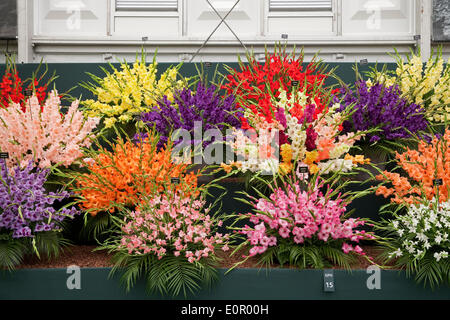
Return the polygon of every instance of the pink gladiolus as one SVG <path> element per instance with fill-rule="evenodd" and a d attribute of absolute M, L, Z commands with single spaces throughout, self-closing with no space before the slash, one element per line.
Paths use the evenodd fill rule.
<path fill-rule="evenodd" d="M 354 228 L 365 224 L 364 220 L 354 219 L 349 219 L 342 221 L 342 217 L 346 211 L 346 204 L 340 196 L 333 200 L 327 196 L 333 192 L 330 188 L 325 195 L 320 191 L 322 186 L 317 183 L 312 190 L 308 191 L 301 190 L 300 186 L 298 182 L 291 185 L 286 184 L 284 189 L 278 188 L 270 195 L 269 200 L 264 198 L 256 199 L 251 205 L 260 212 L 246 214 L 251 220 L 259 222 L 252 228 L 247 225 L 237 232 L 246 235 L 251 247 L 248 255 L 252 256 L 265 252 L 268 247 L 277 246 L 277 239 L 290 239 L 297 244 L 302 244 L 307 239 L 315 239 L 325 242 L 332 240 L 340 240 L 358 242 L 363 239 L 374 239 L 372 234 L 360 231 Z M 346 253 L 353 251 L 360 254 L 364 254 L 362 249 L 358 246 L 354 247 L 345 241 L 342 250 Z"/>
<path fill-rule="evenodd" d="M 17 164 L 25 167 L 31 159 L 36 165 L 42 168 L 60 163 L 64 166 L 68 166 L 82 157 L 81 147 L 89 147 L 92 142 L 91 132 L 99 123 L 100 118 L 84 118 L 82 112 L 78 110 L 78 100 L 73 102 L 65 115 L 61 116 L 61 104 L 57 91 L 53 91 L 49 94 L 42 111 L 36 96 L 31 97 L 25 104 L 25 113 L 20 104 L 13 103 L 7 108 L 0 108 L 0 149 L 4 152 L 8 152 L 7 166 L 11 168 Z"/>
<path fill-rule="evenodd" d="M 255 255 L 259 252 L 258 251 L 257 247 L 252 247 L 249 251 L 250 256 L 254 256 Z"/>
<path fill-rule="evenodd" d="M 294 242 L 298 244 L 303 242 L 304 240 L 302 237 L 298 236 L 294 236 Z"/>
<path fill-rule="evenodd" d="M 346 254 L 350 252 L 351 251 L 353 251 L 353 247 L 347 243 L 343 243 L 342 249 L 345 254 L 346 252 Z"/>
<path fill-rule="evenodd" d="M 288 238 L 290 233 L 290 230 L 288 228 L 284 227 L 279 229 L 279 233 L 282 238 Z"/>
<path fill-rule="evenodd" d="M 218 223 L 207 215 L 203 209 L 205 204 L 204 200 L 191 201 L 191 197 L 177 194 L 164 195 L 148 199 L 136 210 L 128 214 L 126 218 L 127 223 L 122 227 L 123 235 L 120 242 L 120 246 L 128 249 L 129 254 L 142 252 L 146 253 L 153 252 L 160 258 L 171 253 L 175 256 L 184 256 L 192 263 L 215 253 L 215 248 L 220 247 L 228 249 L 228 237 L 212 231 L 212 227 L 216 227 Z"/>
<path fill-rule="evenodd" d="M 363 252 L 362 248 L 358 245 L 356 245 L 354 249 L 354 251 L 361 254 Z"/>

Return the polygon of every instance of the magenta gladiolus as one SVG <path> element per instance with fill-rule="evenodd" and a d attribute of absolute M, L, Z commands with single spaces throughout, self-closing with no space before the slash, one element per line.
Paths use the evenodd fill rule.
<path fill-rule="evenodd" d="M 359 246 L 354 247 L 350 242 L 358 243 L 361 239 L 373 239 L 372 235 L 362 230 L 357 230 L 357 227 L 364 225 L 366 221 L 355 218 L 343 219 L 347 203 L 340 197 L 333 200 L 329 196 L 333 191 L 330 187 L 324 195 L 320 190 L 323 186 L 316 182 L 312 191 L 306 191 L 301 189 L 299 182 L 290 185 L 286 183 L 285 188 L 275 189 L 268 199 L 264 198 L 254 199 L 252 204 L 256 212 L 246 214 L 252 223 L 254 223 L 254 227 L 246 226 L 238 232 L 244 234 L 252 247 L 249 252 L 250 256 L 264 253 L 269 247 L 277 246 L 281 239 L 290 239 L 296 244 L 303 244 L 306 239 L 313 239 L 325 242 L 335 240 L 345 241 L 342 247 L 344 253 L 354 252 L 364 254 Z"/>

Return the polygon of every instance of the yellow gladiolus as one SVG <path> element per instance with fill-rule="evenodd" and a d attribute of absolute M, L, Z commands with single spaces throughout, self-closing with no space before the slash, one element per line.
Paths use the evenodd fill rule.
<path fill-rule="evenodd" d="M 313 164 L 309 166 L 309 170 L 311 174 L 317 174 L 315 173 L 319 172 L 320 169 L 319 168 L 316 164 Z"/>
<path fill-rule="evenodd" d="M 291 144 L 285 144 L 281 145 L 281 151 L 280 153 L 282 157 L 283 162 L 287 164 L 291 162 L 293 155 L 292 149 L 290 145 Z"/>
<path fill-rule="evenodd" d="M 394 84 L 398 84 L 403 96 L 411 102 L 425 107 L 427 120 L 438 123 L 444 122 L 448 112 L 446 110 L 450 102 L 450 90 L 448 90 L 450 83 L 450 69 L 449 60 L 445 69 L 441 51 L 436 54 L 431 56 L 424 66 L 420 55 L 411 55 L 406 63 L 401 57 L 397 56 L 397 67 L 395 73 L 387 71 L 381 72 L 376 71 L 371 74 L 372 78 L 367 81 L 368 86 L 372 86 L 374 82 L 382 82 L 389 86 Z"/>
<path fill-rule="evenodd" d="M 178 67 L 169 67 L 157 80 L 157 62 L 146 64 L 144 55 L 141 59 L 136 61 L 130 66 L 125 62 L 120 64 L 120 70 L 111 65 L 112 72 L 106 74 L 104 78 L 94 78 L 95 84 L 89 83 L 84 83 L 83 86 L 88 89 L 96 96 L 96 100 L 89 99 L 81 102 L 85 107 L 85 115 L 93 117 L 102 117 L 106 127 L 112 127 L 116 122 L 125 123 L 131 121 L 134 114 L 148 111 L 152 108 L 157 105 L 157 101 L 165 95 L 169 100 L 173 101 L 173 91 L 182 88 L 186 82 L 179 78 Z"/>
<path fill-rule="evenodd" d="M 304 163 L 310 166 L 311 165 L 318 159 L 318 155 L 319 155 L 317 150 L 313 150 L 315 151 L 307 152 L 305 158 Z"/>
<path fill-rule="evenodd" d="M 286 163 L 284 162 L 279 165 L 279 173 L 283 175 L 287 174 L 292 171 L 293 165 L 290 163 Z"/>

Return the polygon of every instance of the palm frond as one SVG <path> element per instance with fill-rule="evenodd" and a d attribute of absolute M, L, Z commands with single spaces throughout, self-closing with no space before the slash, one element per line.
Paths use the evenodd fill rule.
<path fill-rule="evenodd" d="M 320 247 L 320 250 L 323 256 L 334 265 L 337 265 L 346 269 L 346 270 L 350 270 L 351 268 L 351 264 L 356 261 L 356 259 L 354 255 L 349 254 L 345 254 L 342 250 L 342 249 L 331 246 L 326 246 L 324 245 Z"/>
<path fill-rule="evenodd" d="M 44 256 L 50 259 L 58 257 L 61 253 L 63 248 L 69 245 L 70 243 L 69 241 L 63 238 L 59 232 L 50 231 L 52 232 L 40 232 L 35 235 L 35 242 L 36 248 L 39 253 L 39 255 Z"/>
<path fill-rule="evenodd" d="M 415 272 L 415 280 L 419 283 L 423 283 L 424 287 L 428 285 L 433 288 L 443 282 L 443 278 L 444 274 L 443 274 L 441 266 L 434 258 L 427 255 L 415 264 L 413 268 Z"/>
<path fill-rule="evenodd" d="M 0 240 L 0 269 L 5 269 L 11 271 L 15 269 L 15 267 L 21 264 L 26 253 L 27 248 L 24 242 L 18 239 L 10 239 L 6 240 Z"/>
<path fill-rule="evenodd" d="M 110 229 L 111 223 L 111 215 L 108 213 L 100 213 L 94 216 L 86 214 L 84 226 L 80 233 L 80 237 L 88 239 L 97 239 L 101 234 Z"/>
<path fill-rule="evenodd" d="M 217 271 L 211 259 L 203 259 L 199 262 L 191 263 L 187 261 L 185 257 L 169 255 L 159 259 L 153 255 L 131 256 L 126 252 L 119 251 L 115 253 L 112 260 L 115 265 L 111 271 L 110 276 L 120 270 L 124 271 L 123 272 L 120 279 L 122 285 L 128 293 L 139 279 L 145 279 L 146 285 L 146 289 L 149 294 L 159 294 L 163 296 L 169 296 L 176 297 L 182 295 L 185 297 L 198 291 L 203 288 L 210 288 L 218 279 Z"/>

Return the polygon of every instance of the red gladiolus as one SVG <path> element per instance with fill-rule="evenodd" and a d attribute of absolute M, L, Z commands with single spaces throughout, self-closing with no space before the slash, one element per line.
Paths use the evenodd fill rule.
<path fill-rule="evenodd" d="M 7 108 L 11 102 L 20 104 L 23 112 L 25 112 L 25 102 L 27 98 L 24 91 L 31 90 L 31 94 L 37 97 L 42 110 L 45 101 L 47 97 L 47 92 L 48 84 L 55 78 L 51 76 L 50 80 L 46 84 L 40 85 L 43 75 L 39 79 L 33 78 L 35 79 L 22 80 L 19 75 L 14 62 L 9 60 L 7 63 L 7 72 L 4 74 L 0 83 L 0 107 Z"/>
<path fill-rule="evenodd" d="M 280 87 L 288 93 L 288 99 L 294 86 L 292 81 L 299 90 L 305 92 L 307 96 L 311 99 L 310 103 L 315 102 L 317 107 L 314 116 L 322 112 L 326 104 L 324 95 L 321 89 L 327 76 L 319 71 L 317 62 L 312 61 L 304 70 L 302 65 L 304 56 L 302 54 L 297 57 L 293 56 L 289 56 L 284 52 L 276 52 L 266 57 L 266 61 L 263 65 L 251 56 L 249 65 L 241 65 L 239 70 L 229 70 L 232 72 L 227 77 L 228 82 L 221 88 L 226 90 L 228 94 L 234 94 L 237 98 L 237 107 L 244 109 L 249 109 L 252 113 L 257 114 L 264 118 L 268 123 L 272 123 L 274 119 L 275 108 L 272 104 L 272 96 L 278 97 Z M 291 110 L 292 115 L 300 119 L 303 115 L 304 106 L 295 105 Z M 243 129 L 248 125 L 244 118 L 242 119 Z"/>

